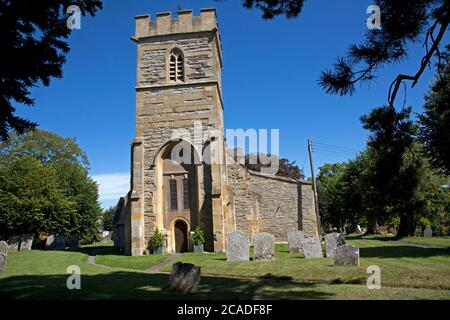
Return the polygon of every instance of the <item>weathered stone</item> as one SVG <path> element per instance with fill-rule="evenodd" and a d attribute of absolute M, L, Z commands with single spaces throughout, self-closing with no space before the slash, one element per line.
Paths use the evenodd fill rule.
<path fill-rule="evenodd" d="M 432 234 L 432 230 L 431 226 L 427 226 L 424 230 L 424 232 L 423 236 L 426 237 L 430 237 L 434 236 Z"/>
<path fill-rule="evenodd" d="M 56 242 L 55 246 L 56 250 L 64 250 L 66 246 L 66 241 L 65 236 L 61 235 L 60 235 L 56 237 L 55 244 Z"/>
<path fill-rule="evenodd" d="M 289 231 L 287 234 L 289 252 L 292 253 L 302 253 L 302 241 L 304 238 L 304 234 L 303 232 L 298 230 L 293 230 L 295 231 Z"/>
<path fill-rule="evenodd" d="M 52 235 L 47 236 L 45 247 L 47 250 L 51 250 L 55 249 L 56 242 L 55 241 L 55 235 L 51 234 Z"/>
<path fill-rule="evenodd" d="M 75 251 L 79 249 L 79 237 L 78 235 L 74 235 L 70 237 L 70 242 L 69 240 L 70 248 L 73 251 Z"/>
<path fill-rule="evenodd" d="M 191 293 L 196 292 L 200 283 L 201 277 L 201 268 L 196 266 L 192 264 L 178 262 L 172 266 L 172 268 L 169 280 L 168 289 L 171 292 L 187 293 Z"/>
<path fill-rule="evenodd" d="M 344 245 L 336 248 L 334 259 L 334 265 L 337 266 L 359 266 L 359 248 L 349 245 Z"/>
<path fill-rule="evenodd" d="M 306 259 L 317 258 L 323 258 L 323 254 L 321 246 L 321 240 L 318 238 L 309 237 L 311 238 L 306 238 L 301 241 L 303 253 Z"/>
<path fill-rule="evenodd" d="M 4 272 L 6 269 L 6 262 L 8 250 L 8 244 L 4 241 L 0 241 L 0 272 Z"/>
<path fill-rule="evenodd" d="M 227 261 L 249 261 L 249 240 L 247 236 L 244 232 L 240 231 L 236 231 L 231 233 L 227 234 L 227 238 L 226 251 Z"/>
<path fill-rule="evenodd" d="M 28 234 L 22 236 L 20 247 L 20 251 L 26 251 L 31 250 L 33 241 L 33 236 Z"/>
<path fill-rule="evenodd" d="M 275 252 L 275 238 L 272 234 L 268 233 L 255 233 L 253 236 L 253 243 L 254 247 L 253 258 L 254 261 L 263 260 L 270 260 L 274 258 Z"/>
<path fill-rule="evenodd" d="M 326 256 L 329 257 L 334 257 L 336 249 L 339 246 L 345 245 L 345 242 L 344 235 L 340 233 L 333 233 L 325 235 L 326 251 Z"/>

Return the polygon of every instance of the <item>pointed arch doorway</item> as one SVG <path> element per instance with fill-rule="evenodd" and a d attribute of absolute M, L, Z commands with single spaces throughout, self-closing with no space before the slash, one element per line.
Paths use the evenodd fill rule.
<path fill-rule="evenodd" d="M 177 220 L 175 223 L 174 227 L 175 245 L 175 251 L 176 253 L 180 253 L 187 252 L 188 250 L 188 227 L 186 223 L 182 220 Z"/>

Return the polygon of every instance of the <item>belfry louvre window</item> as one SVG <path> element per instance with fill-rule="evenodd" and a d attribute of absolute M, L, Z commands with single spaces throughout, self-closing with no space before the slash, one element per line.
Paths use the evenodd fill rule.
<path fill-rule="evenodd" d="M 184 66 L 183 55 L 180 49 L 173 49 L 171 52 L 170 56 L 169 67 L 169 75 L 170 81 L 175 82 L 180 82 L 184 81 Z"/>
<path fill-rule="evenodd" d="M 170 203 L 170 210 L 176 210 L 178 209 L 177 200 L 177 182 L 175 179 L 171 179 L 169 183 L 169 189 L 170 195 L 169 199 Z"/>
<path fill-rule="evenodd" d="M 190 209 L 190 195 L 189 184 L 189 180 L 187 179 L 183 179 L 183 209 Z"/>

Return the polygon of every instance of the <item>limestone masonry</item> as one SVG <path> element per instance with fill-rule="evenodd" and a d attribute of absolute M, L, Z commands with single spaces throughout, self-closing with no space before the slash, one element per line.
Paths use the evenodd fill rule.
<path fill-rule="evenodd" d="M 231 150 L 227 149 L 223 134 L 224 130 L 221 74 L 222 66 L 222 55 L 221 42 L 215 9 L 202 9 L 199 16 L 194 16 L 191 10 L 179 10 L 177 18 L 173 19 L 171 13 L 160 13 L 156 15 L 156 21 L 152 21 L 149 14 L 135 17 L 136 31 L 132 39 L 137 45 L 136 118 L 136 135 L 131 145 L 131 191 L 120 200 L 115 220 L 114 240 L 115 246 L 121 248 L 129 255 L 142 255 L 147 250 L 151 250 L 150 239 L 157 228 L 166 235 L 166 251 L 170 253 L 191 251 L 194 246 L 188 235 L 198 226 L 205 232 L 205 250 L 218 252 L 226 250 L 226 234 L 238 230 L 243 231 L 251 240 L 254 233 L 264 232 L 271 233 L 278 242 L 287 240 L 287 231 L 302 230 L 306 237 L 318 236 L 313 190 L 311 184 L 302 181 L 250 171 L 234 160 Z M 173 154 L 190 157 L 191 162 L 179 161 Z M 198 135 L 195 128 L 200 126 L 204 134 Z"/>

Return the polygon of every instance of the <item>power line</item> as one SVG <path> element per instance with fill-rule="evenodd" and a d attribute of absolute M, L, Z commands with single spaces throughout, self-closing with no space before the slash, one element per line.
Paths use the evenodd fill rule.
<path fill-rule="evenodd" d="M 321 142 L 314 141 L 313 144 L 314 145 L 326 147 L 334 149 L 345 150 L 352 152 L 360 152 L 357 149 L 348 147 L 340 146 L 335 145 Z"/>

